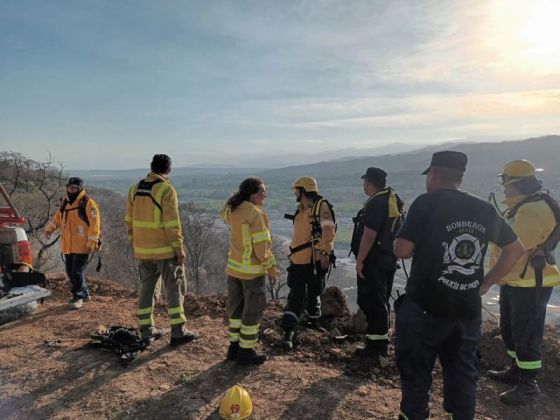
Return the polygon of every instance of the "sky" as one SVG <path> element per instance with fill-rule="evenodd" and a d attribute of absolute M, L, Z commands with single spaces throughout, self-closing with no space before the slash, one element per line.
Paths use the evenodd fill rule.
<path fill-rule="evenodd" d="M 424 144 L 451 141 L 511 140 L 560 133 L 560 4 L 557 0 L 360 1 L 336 0 L 229 1 L 209 0 L 116 1 L 112 0 L 62 1 L 1 0 L 0 5 L 0 150 L 11 150 L 41 161 L 51 154 L 67 168 L 137 168 L 147 166 L 154 153 L 169 153 L 175 165 L 222 164 L 240 167 L 248 158 L 262 160 L 264 168 L 272 155 L 313 153 L 346 148 L 370 149 L 397 142 Z"/>

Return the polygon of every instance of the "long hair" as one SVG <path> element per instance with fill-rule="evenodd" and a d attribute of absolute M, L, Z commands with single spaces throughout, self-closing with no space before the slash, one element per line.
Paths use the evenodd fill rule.
<path fill-rule="evenodd" d="M 226 204 L 230 206 L 231 210 L 235 210 L 243 201 L 248 201 L 251 195 L 259 192 L 259 187 L 263 184 L 263 180 L 258 177 L 251 177 L 242 181 L 239 186 L 238 191 L 231 196 L 228 200 Z"/>

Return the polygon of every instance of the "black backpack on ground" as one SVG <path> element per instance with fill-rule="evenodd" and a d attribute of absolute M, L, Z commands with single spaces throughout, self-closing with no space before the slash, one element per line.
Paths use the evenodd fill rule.
<path fill-rule="evenodd" d="M 127 365 L 133 362 L 139 354 L 149 346 L 150 342 L 142 340 L 137 329 L 118 326 L 112 326 L 104 330 L 90 334 L 91 340 L 90 345 L 104 349 L 114 351 L 120 358 L 121 365 Z"/>

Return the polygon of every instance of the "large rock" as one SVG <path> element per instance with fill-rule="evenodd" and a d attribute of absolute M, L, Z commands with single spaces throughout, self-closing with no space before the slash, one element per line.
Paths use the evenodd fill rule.
<path fill-rule="evenodd" d="M 28 303 L 0 311 L 0 325 L 9 322 L 25 317 L 35 312 L 38 307 L 37 301 L 33 301 Z"/>
<path fill-rule="evenodd" d="M 365 315 L 361 309 L 358 309 L 358 310 L 352 317 L 351 325 L 351 329 L 354 334 L 365 334 L 367 331 L 368 323 L 367 325 L 367 320 Z"/>
<path fill-rule="evenodd" d="M 342 290 L 335 286 L 329 286 L 325 291 L 321 299 L 321 308 L 322 316 L 336 318 L 340 318 L 348 315 L 349 311 L 348 307 L 346 303 L 346 298 Z"/>

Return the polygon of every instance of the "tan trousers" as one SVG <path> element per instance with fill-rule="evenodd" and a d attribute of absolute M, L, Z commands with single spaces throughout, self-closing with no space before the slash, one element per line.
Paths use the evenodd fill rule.
<path fill-rule="evenodd" d="M 264 276 L 249 280 L 244 280 L 229 276 L 228 279 L 228 290 L 229 312 L 230 316 L 229 323 L 229 336 L 230 342 L 239 342 L 240 348 L 253 348 L 257 346 L 260 323 L 266 304 L 266 289 Z"/>
<path fill-rule="evenodd" d="M 155 326 L 153 312 L 155 301 L 155 293 L 157 284 L 161 276 L 165 288 L 168 308 L 168 312 L 173 336 L 180 336 L 186 320 L 184 313 L 183 301 L 186 290 L 186 280 L 184 272 L 184 266 L 177 264 L 176 258 L 163 260 L 140 260 L 139 265 L 141 284 L 137 316 L 139 321 L 139 326 L 142 331 L 147 331 L 151 329 Z"/>

